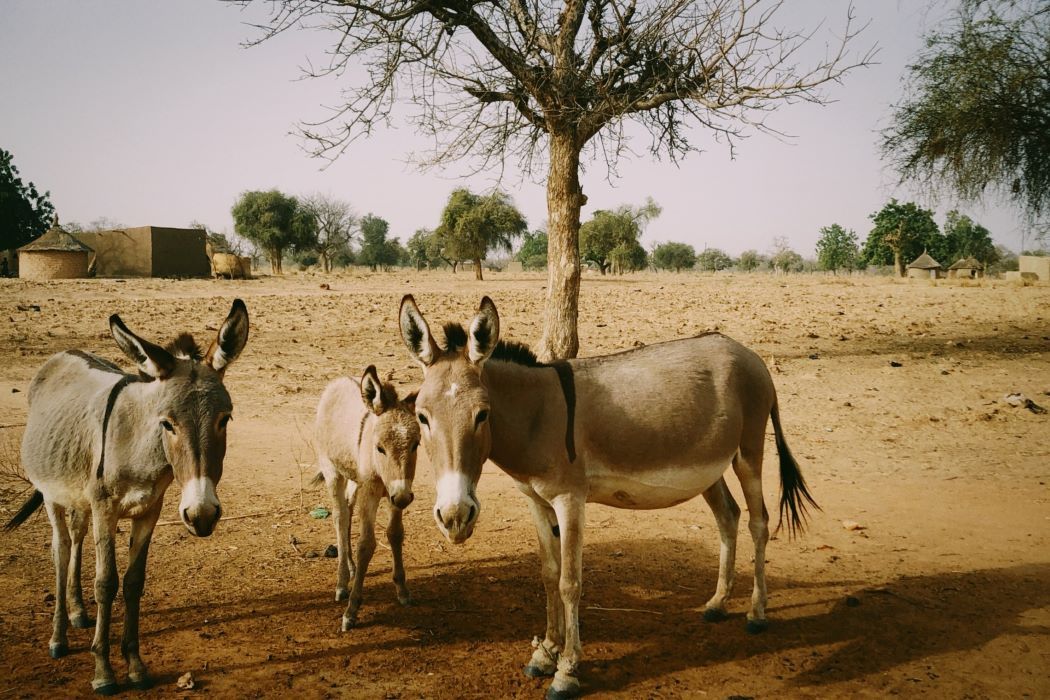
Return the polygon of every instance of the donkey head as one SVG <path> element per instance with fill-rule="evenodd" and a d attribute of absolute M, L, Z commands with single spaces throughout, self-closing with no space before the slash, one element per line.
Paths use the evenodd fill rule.
<path fill-rule="evenodd" d="M 370 365 L 365 371 L 360 381 L 362 399 L 367 409 L 377 417 L 372 428 L 361 437 L 360 456 L 368 455 L 375 471 L 382 481 L 393 504 L 399 508 L 406 508 L 413 500 L 412 484 L 416 466 L 417 450 L 420 440 L 420 429 L 415 418 L 414 394 L 400 400 L 393 385 L 381 383 L 374 365 Z"/>
<path fill-rule="evenodd" d="M 485 296 L 466 334 L 457 326 L 446 326 L 446 348 L 439 347 L 412 296 L 407 294 L 402 301 L 400 311 L 400 326 L 402 337 L 411 354 L 423 366 L 424 378 L 416 399 L 416 414 L 421 427 L 421 434 L 437 479 L 434 514 L 438 527 L 452 543 L 461 543 L 471 536 L 480 511 L 480 504 L 476 495 L 476 486 L 491 449 L 491 435 L 489 423 L 489 399 L 482 375 L 482 367 L 496 346 L 499 334 L 499 319 L 494 303 Z"/>
<path fill-rule="evenodd" d="M 215 489 L 221 477 L 226 449 L 226 427 L 232 416 L 232 401 L 222 381 L 226 367 L 240 354 L 247 340 L 249 325 L 247 310 L 243 302 L 238 298 L 207 352 L 202 353 L 189 334 L 182 334 L 165 349 L 133 334 L 115 313 L 110 319 L 111 333 L 123 352 L 138 365 L 138 370 L 153 384 L 149 418 L 159 432 L 164 454 L 182 490 L 179 512 L 185 527 L 196 536 L 210 536 L 221 516 L 221 508 Z"/>

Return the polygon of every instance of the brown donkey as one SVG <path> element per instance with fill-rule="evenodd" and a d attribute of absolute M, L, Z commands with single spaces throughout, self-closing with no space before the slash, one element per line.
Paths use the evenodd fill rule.
<path fill-rule="evenodd" d="M 114 549 L 118 520 L 131 519 L 129 563 L 124 579 L 125 619 L 121 648 L 132 687 L 149 688 L 151 681 L 139 653 L 138 619 L 150 540 L 162 508 L 164 494 L 174 479 L 181 486 L 180 518 L 192 535 L 210 536 L 222 514 L 215 490 L 222 474 L 232 402 L 222 380 L 225 371 L 246 345 L 249 323 L 245 304 L 238 299 L 207 352 L 202 354 L 190 335 L 184 333 L 164 349 L 133 334 L 116 314 L 110 317 L 110 331 L 119 348 L 137 364 L 138 374 L 127 374 L 106 359 L 77 350 L 55 354 L 40 368 L 28 391 L 29 410 L 22 446 L 22 464 L 36 491 L 5 528 L 11 531 L 44 504 L 53 529 L 52 550 L 56 573 L 55 608 L 50 653 L 55 659 L 68 653 L 67 624 L 82 628 L 92 625 L 84 607 L 80 581 L 82 545 L 90 518 L 96 549 L 95 597 L 97 604 L 97 620 L 91 650 L 95 658 L 94 690 L 107 696 L 120 690 L 109 660 L 111 611 L 119 583 Z"/>
<path fill-rule="evenodd" d="M 410 604 L 402 556 L 404 533 L 402 512 L 413 500 L 412 490 L 420 431 L 414 416 L 414 395 L 399 400 L 395 387 L 380 381 L 374 366 L 368 366 L 359 382 L 345 377 L 332 381 L 325 390 L 318 406 L 315 427 L 320 473 L 316 480 L 324 479 L 334 504 L 334 523 L 337 539 L 338 559 L 336 601 L 350 599 L 342 620 L 342 630 L 347 631 L 355 625 L 362 600 L 363 583 L 375 546 L 375 519 L 380 500 L 387 495 L 390 500 L 390 518 L 386 533 L 393 555 L 393 579 L 401 605 Z M 350 554 L 350 533 L 353 511 L 359 499 L 361 534 L 358 542 L 356 568 Z M 352 574 L 353 585 L 348 593 L 347 584 Z"/>
<path fill-rule="evenodd" d="M 424 378 L 416 402 L 417 417 L 437 481 L 434 514 L 438 527 L 452 543 L 461 543 L 472 535 L 480 510 L 475 488 L 487 458 L 509 474 L 527 497 L 538 535 L 547 605 L 546 633 L 524 671 L 531 676 L 555 675 L 547 694 L 550 699 L 570 698 L 580 693 L 577 671 L 582 652 L 577 619 L 582 586 L 582 549 L 586 501 L 633 509 L 667 508 L 702 494 L 714 513 L 721 538 L 718 582 L 714 596 L 705 604 L 705 619 L 718 620 L 725 616 L 725 602 L 733 583 L 739 509 L 723 478 L 731 464 L 744 492 L 755 549 L 754 585 L 747 630 L 758 632 L 766 627 L 765 549 L 769 534 L 761 480 L 766 421 L 771 416 L 780 459 L 781 521 L 786 513 L 790 532 L 802 528 L 806 502 L 815 505 L 783 437 L 773 382 L 761 358 L 740 344 L 717 333 L 652 345 L 619 354 L 543 364 L 524 346 L 499 341 L 499 318 L 494 303 L 486 296 L 466 332 L 460 325 L 445 325 L 445 346 L 440 348 L 411 295 L 404 297 L 400 311 L 401 335 L 412 355 L 423 366 Z"/>

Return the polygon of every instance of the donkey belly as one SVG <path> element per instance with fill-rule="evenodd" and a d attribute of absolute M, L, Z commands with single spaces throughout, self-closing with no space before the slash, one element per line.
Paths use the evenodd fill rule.
<path fill-rule="evenodd" d="M 634 509 L 654 509 L 670 507 L 694 498 L 718 481 L 729 465 L 732 457 L 707 464 L 669 465 L 641 470 L 625 470 L 621 468 L 611 468 L 604 465 L 588 466 L 588 501 L 621 508 Z"/>

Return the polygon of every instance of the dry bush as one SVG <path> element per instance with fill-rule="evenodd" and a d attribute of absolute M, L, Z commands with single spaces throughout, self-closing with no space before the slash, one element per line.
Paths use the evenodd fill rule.
<path fill-rule="evenodd" d="M 20 458 L 20 445 L 21 431 L 9 429 L 0 429 L 0 503 L 20 505 L 20 502 L 33 487 L 23 471 Z"/>

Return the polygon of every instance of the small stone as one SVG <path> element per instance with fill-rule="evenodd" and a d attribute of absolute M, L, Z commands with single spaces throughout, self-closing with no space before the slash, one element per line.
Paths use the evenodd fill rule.
<path fill-rule="evenodd" d="M 855 521 L 851 520 L 843 520 L 842 523 L 843 528 L 849 531 L 857 531 L 866 529 L 866 527 Z"/>
<path fill-rule="evenodd" d="M 195 681 L 191 673 L 192 672 L 186 672 L 179 677 L 176 684 L 179 689 L 190 690 L 195 689 Z"/>
<path fill-rule="evenodd" d="M 324 557 L 329 558 L 336 558 L 338 555 L 338 551 L 337 546 L 333 544 L 329 544 L 324 551 Z"/>
<path fill-rule="evenodd" d="M 889 362 L 889 366 L 897 368 L 903 366 L 903 364 L 899 362 L 894 360 Z"/>
<path fill-rule="evenodd" d="M 44 597 L 44 602 L 50 603 L 55 601 L 55 595 L 52 593 L 47 593 Z"/>
<path fill-rule="evenodd" d="M 307 559 L 319 558 L 319 553 L 315 550 L 309 550 L 303 554 L 303 558 Z"/>
<path fill-rule="evenodd" d="M 21 393 L 21 390 L 17 388 L 12 388 L 11 394 L 12 393 Z"/>

